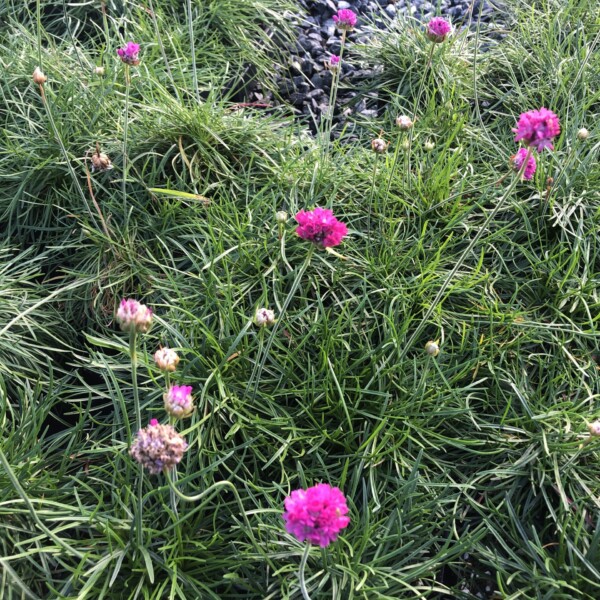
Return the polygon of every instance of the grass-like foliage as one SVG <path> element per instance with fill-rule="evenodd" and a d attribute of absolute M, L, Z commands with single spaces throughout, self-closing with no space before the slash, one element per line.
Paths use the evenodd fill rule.
<path fill-rule="evenodd" d="M 244 104 L 244 89 L 253 78 L 275 90 L 275 74 L 286 65 L 281 41 L 293 39 L 290 15 L 302 12 L 291 0 L 3 1 L 0 7 L 0 211 L 3 236 L 0 259 L 0 593 L 1 599 L 284 599 L 389 600 L 401 598 L 598 598 L 600 594 L 600 440 L 588 436 L 587 424 L 600 418 L 598 355 L 600 176 L 598 165 L 600 88 L 600 14 L 593 0 L 509 1 L 510 17 L 502 31 L 475 26 L 456 30 L 445 42 L 432 45 L 415 19 L 398 20 L 387 32 L 374 32 L 369 46 L 349 45 L 344 59 L 375 66 L 377 75 L 358 96 L 378 94 L 382 117 L 371 122 L 357 121 L 323 151 L 324 134 L 313 138 L 285 105 L 265 109 Z M 150 476 L 128 454 L 140 419 L 166 421 L 162 397 L 168 383 L 193 386 L 195 412 L 175 425 L 189 446 L 176 470 Z M 342 489 L 348 502 L 350 524 L 327 549 L 302 544 L 286 531 L 282 517 L 284 497 L 323 481 Z M 536 152 L 537 170 L 531 181 L 520 181 L 509 167 L 518 115 L 543 106 L 558 114 L 562 126 L 553 151 Z M 296 236 L 292 222 L 278 223 L 274 213 L 315 207 L 328 207 L 350 229 L 341 246 L 329 253 Z M 154 310 L 153 328 L 130 338 L 114 319 L 121 298 L 136 298 Z M 160 346 L 174 348 L 182 360 L 167 381 L 151 357 Z M 139 66 L 124 66 L 115 54 L 130 39 L 141 45 Z M 253 320 L 258 307 L 273 309 L 276 323 L 258 328 Z M 99 148 L 111 160 L 111 169 L 91 169 Z M 415 127 L 403 132 L 394 123 L 398 114 L 410 115 Z M 389 149 L 376 155 L 369 142 L 381 132 Z M 30 75 L 38 64 L 49 79 L 37 86 Z M 427 340 L 436 341 L 440 354 L 425 352 Z"/>

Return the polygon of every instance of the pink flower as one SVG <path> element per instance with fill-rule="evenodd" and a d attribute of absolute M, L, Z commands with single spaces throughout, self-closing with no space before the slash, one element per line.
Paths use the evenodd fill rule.
<path fill-rule="evenodd" d="M 350 519 L 347 515 L 348 509 L 344 495 L 339 488 L 322 483 L 304 490 L 295 490 L 284 500 L 285 510 L 283 517 L 286 523 L 286 530 L 295 536 L 301 541 L 307 540 L 311 543 L 324 547 L 336 540 L 340 531 L 349 525 Z"/>
<path fill-rule="evenodd" d="M 511 161 L 512 167 L 515 171 L 519 172 L 528 153 L 528 150 L 525 148 L 520 148 L 518 152 L 511 157 Z M 527 180 L 531 180 L 536 170 L 536 161 L 533 155 L 530 155 L 528 162 L 523 173 L 523 179 Z"/>
<path fill-rule="evenodd" d="M 187 447 L 187 441 L 170 425 L 160 425 L 156 419 L 152 419 L 148 426 L 139 430 L 136 439 L 130 448 L 130 455 L 151 473 L 156 474 L 173 467 L 180 462 Z"/>
<path fill-rule="evenodd" d="M 153 314 L 151 309 L 135 300 L 131 299 L 122 299 L 116 316 L 123 331 L 130 331 L 134 329 L 138 332 L 145 333 L 149 330 L 152 323 Z"/>
<path fill-rule="evenodd" d="M 352 30 L 355 26 L 357 22 L 357 16 L 352 10 L 348 9 L 339 9 L 337 14 L 333 16 L 333 20 L 336 24 L 339 29 L 348 31 Z"/>
<path fill-rule="evenodd" d="M 190 416 L 194 409 L 192 393 L 192 386 L 184 386 L 172 385 L 169 389 L 163 396 L 165 409 L 168 414 L 176 418 L 184 418 Z"/>
<path fill-rule="evenodd" d="M 140 63 L 139 57 L 140 45 L 130 41 L 122 48 L 117 49 L 117 54 L 125 64 L 136 66 Z"/>
<path fill-rule="evenodd" d="M 176 369 L 180 359 L 177 353 L 173 350 L 169 348 L 161 348 L 155 352 L 154 356 L 154 360 L 159 369 L 166 372 L 174 372 Z"/>
<path fill-rule="evenodd" d="M 427 37 L 434 43 L 442 43 L 452 31 L 452 26 L 448 21 L 441 17 L 434 17 L 428 22 L 426 32 Z"/>
<path fill-rule="evenodd" d="M 559 120 L 556 114 L 543 107 L 539 110 L 532 110 L 521 114 L 516 128 L 511 131 L 516 132 L 515 139 L 516 143 L 521 140 L 528 146 L 536 148 L 539 154 L 545 148 L 553 149 L 552 139 L 556 136 L 560 134 L 560 127 Z"/>
<path fill-rule="evenodd" d="M 340 57 L 336 55 L 331 55 L 329 62 L 331 66 L 338 66 L 340 62 Z"/>
<path fill-rule="evenodd" d="M 302 210 L 296 214 L 295 218 L 299 225 L 296 229 L 296 233 L 303 239 L 310 241 L 323 247 L 330 247 L 339 245 L 343 237 L 347 235 L 348 231 L 347 226 L 336 219 L 331 210 L 317 207 L 311 211 Z"/>

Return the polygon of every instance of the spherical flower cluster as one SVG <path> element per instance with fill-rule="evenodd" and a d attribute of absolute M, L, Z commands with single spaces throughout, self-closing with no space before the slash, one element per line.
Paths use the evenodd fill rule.
<path fill-rule="evenodd" d="M 187 447 L 187 441 L 169 425 L 161 425 L 156 419 L 152 419 L 147 427 L 139 430 L 136 439 L 130 449 L 130 455 L 152 474 L 158 474 L 174 466 L 180 462 Z"/>
<path fill-rule="evenodd" d="M 526 146 L 530 146 L 535 148 L 539 152 L 546 148 L 553 149 L 552 139 L 560 134 L 560 127 L 559 120 L 556 114 L 543 107 L 539 110 L 532 110 L 521 114 L 517 126 L 513 131 L 516 133 L 515 140 L 517 142 L 522 140 Z"/>
<path fill-rule="evenodd" d="M 529 151 L 525 148 L 520 148 L 518 152 L 510 158 L 511 164 L 513 169 L 518 172 L 520 171 Z M 523 179 L 527 180 L 531 180 L 536 171 L 537 166 L 536 161 L 533 155 L 531 154 L 528 161 L 526 166 L 523 172 Z"/>
<path fill-rule="evenodd" d="M 296 231 L 299 237 L 312 242 L 323 247 L 331 247 L 339 245 L 348 232 L 347 226 L 336 219 L 331 210 L 318 207 L 310 211 L 302 210 L 296 214 L 295 218 L 298 223 Z"/>
<path fill-rule="evenodd" d="M 324 547 L 336 540 L 340 531 L 349 525 L 350 519 L 347 515 L 348 509 L 344 495 L 338 487 L 332 487 L 328 484 L 321 483 L 304 490 L 295 490 L 284 500 L 285 510 L 283 517 L 287 531 L 295 536 L 301 541 L 307 540 L 311 543 Z"/>
<path fill-rule="evenodd" d="M 427 24 L 426 34 L 430 41 L 436 43 L 440 43 L 444 41 L 452 31 L 452 26 L 448 21 L 441 17 L 434 17 Z"/>
<path fill-rule="evenodd" d="M 140 45 L 130 41 L 122 48 L 117 49 L 117 53 L 120 58 L 122 62 L 128 65 L 135 66 L 139 65 L 140 61 L 139 57 Z"/>
<path fill-rule="evenodd" d="M 108 155 L 99 151 L 95 151 L 91 156 L 91 171 L 94 172 L 96 171 L 103 172 L 107 171 L 113 168 L 111 161 Z"/>
<path fill-rule="evenodd" d="M 276 320 L 274 311 L 266 308 L 258 308 L 255 314 L 254 323 L 259 327 L 266 327 L 274 324 Z"/>
<path fill-rule="evenodd" d="M 577 138 L 581 141 L 582 141 L 586 140 L 589 136 L 589 130 L 584 127 L 578 130 L 577 134 Z"/>
<path fill-rule="evenodd" d="M 275 215 L 275 219 L 278 224 L 284 224 L 287 222 L 288 218 L 288 213 L 285 211 L 277 211 Z"/>
<path fill-rule="evenodd" d="M 123 331 L 130 331 L 133 329 L 138 332 L 146 333 L 150 329 L 152 322 L 153 314 L 151 309 L 135 300 L 129 299 L 122 299 L 117 314 L 117 318 Z"/>
<path fill-rule="evenodd" d="M 413 122 L 411 118 L 405 115 L 399 115 L 396 119 L 396 124 L 401 130 L 406 131 L 410 130 L 413 126 Z"/>
<path fill-rule="evenodd" d="M 171 416 L 179 419 L 190 416 L 194 409 L 194 406 L 192 394 L 192 386 L 185 386 L 172 385 L 163 396 L 165 411 Z"/>
<path fill-rule="evenodd" d="M 177 353 L 173 350 L 169 348 L 161 348 L 155 352 L 154 356 L 154 360 L 159 369 L 166 372 L 174 372 L 176 369 L 180 359 Z"/>
<path fill-rule="evenodd" d="M 337 14 L 333 16 L 333 20 L 339 29 L 349 31 L 353 29 L 356 25 L 357 21 L 357 16 L 352 10 L 348 9 L 339 9 Z"/>

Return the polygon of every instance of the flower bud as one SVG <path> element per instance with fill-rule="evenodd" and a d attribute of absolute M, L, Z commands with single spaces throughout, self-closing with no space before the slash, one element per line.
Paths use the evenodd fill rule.
<path fill-rule="evenodd" d="M 410 117 L 409 117 L 405 115 L 399 115 L 396 119 L 396 124 L 402 131 L 406 131 L 410 130 L 413 126 L 414 124 Z"/>
<path fill-rule="evenodd" d="M 180 359 L 177 353 L 173 350 L 169 348 L 160 348 L 154 355 L 154 360 L 159 369 L 166 372 L 174 372 L 176 369 Z"/>
<path fill-rule="evenodd" d="M 92 154 L 91 159 L 91 171 L 93 172 L 98 171 L 103 172 L 109 170 L 113 168 L 110 158 L 104 153 L 98 150 Z"/>
<path fill-rule="evenodd" d="M 332 55 L 329 59 L 325 64 L 326 68 L 330 70 L 332 72 L 337 72 L 340 68 L 340 57 L 336 55 Z"/>
<path fill-rule="evenodd" d="M 378 154 L 382 154 L 386 152 L 388 147 L 388 143 L 387 143 L 381 138 L 376 138 L 372 140 L 371 145 L 373 151 Z"/>
<path fill-rule="evenodd" d="M 435 143 L 429 140 L 428 140 L 424 143 L 424 147 L 425 151 L 430 152 L 435 148 Z"/>
<path fill-rule="evenodd" d="M 32 76 L 34 83 L 38 84 L 39 85 L 43 85 L 47 80 L 47 78 L 40 68 L 39 66 L 35 68 L 35 69 Z"/>
<path fill-rule="evenodd" d="M 277 223 L 281 224 L 285 224 L 287 222 L 288 218 L 288 213 L 284 211 L 277 211 L 275 215 L 275 219 Z"/>
<path fill-rule="evenodd" d="M 274 311 L 264 308 L 259 308 L 256 312 L 254 322 L 258 327 L 266 327 L 274 324 L 276 320 Z"/>
<path fill-rule="evenodd" d="M 94 74 L 98 76 L 103 76 L 105 73 L 105 67 L 103 66 L 96 66 L 94 69 Z"/>
<path fill-rule="evenodd" d="M 440 349 L 438 343 L 434 341 L 428 341 L 425 346 L 425 350 L 427 354 L 433 357 L 435 357 L 440 353 Z"/>
<path fill-rule="evenodd" d="M 165 411 L 171 416 L 180 419 L 190 416 L 194 409 L 193 397 L 191 393 L 192 391 L 192 386 L 184 386 L 173 385 L 169 389 L 163 396 Z"/>
<path fill-rule="evenodd" d="M 590 436 L 595 437 L 600 437 L 600 420 L 597 420 L 587 425 L 590 435 Z"/>
<path fill-rule="evenodd" d="M 408 151 L 410 148 L 410 140 L 406 139 L 402 142 L 401 148 L 402 146 L 402 149 Z"/>
<path fill-rule="evenodd" d="M 116 316 L 122 330 L 127 331 L 134 330 L 138 332 L 145 333 L 150 329 L 152 322 L 153 314 L 151 309 L 135 300 L 129 299 L 122 299 Z"/>
<path fill-rule="evenodd" d="M 589 131 L 585 128 L 581 128 L 577 133 L 577 138 L 582 141 L 586 140 L 589 136 Z"/>

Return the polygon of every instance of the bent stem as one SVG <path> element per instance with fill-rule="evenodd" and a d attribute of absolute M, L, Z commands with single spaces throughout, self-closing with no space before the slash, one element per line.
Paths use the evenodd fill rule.
<path fill-rule="evenodd" d="M 310 549 L 310 545 L 308 543 L 305 547 L 301 560 L 299 568 L 299 577 L 300 589 L 304 600 L 311 600 L 306 587 L 305 576 L 305 569 Z"/>
<path fill-rule="evenodd" d="M 444 281 L 429 308 L 408 341 L 404 346 L 399 357 L 399 362 L 403 360 L 411 347 L 425 326 L 428 320 L 436 309 L 452 280 L 461 267 L 464 262 L 486 230 L 489 224 L 503 206 L 506 200 L 521 179 L 532 153 L 532 148 L 529 146 L 527 154 L 517 175 L 513 180 L 500 200 L 485 220 L 483 224 L 461 255 L 453 268 Z"/>

